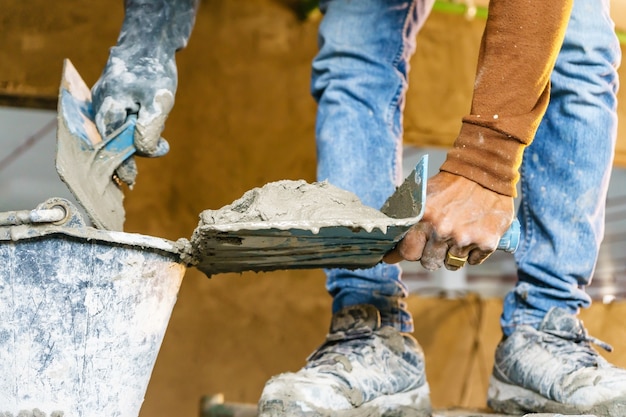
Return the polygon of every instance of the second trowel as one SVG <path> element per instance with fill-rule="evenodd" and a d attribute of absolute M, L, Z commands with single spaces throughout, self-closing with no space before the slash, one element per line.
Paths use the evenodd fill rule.
<path fill-rule="evenodd" d="M 124 196 L 119 180 L 116 180 L 115 173 L 122 163 L 135 153 L 134 140 L 134 128 L 136 117 L 131 115 L 125 123 L 107 138 L 102 138 L 95 126 L 91 104 L 91 92 L 69 60 L 65 59 L 58 101 L 57 153 L 56 158 L 57 172 L 84 209 L 96 228 L 108 230 L 122 231 L 125 218 L 123 202 Z"/>

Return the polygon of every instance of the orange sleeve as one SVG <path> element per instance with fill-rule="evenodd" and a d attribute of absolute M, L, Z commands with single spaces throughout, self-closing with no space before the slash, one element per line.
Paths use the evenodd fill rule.
<path fill-rule="evenodd" d="M 511 196 L 516 196 L 515 186 L 519 178 L 519 169 L 525 147 L 531 143 L 549 102 L 550 76 L 563 40 L 571 11 L 573 0 L 490 0 L 489 13 L 481 44 L 470 115 L 464 117 L 460 133 L 440 170 L 466 177 L 498 193 Z"/>

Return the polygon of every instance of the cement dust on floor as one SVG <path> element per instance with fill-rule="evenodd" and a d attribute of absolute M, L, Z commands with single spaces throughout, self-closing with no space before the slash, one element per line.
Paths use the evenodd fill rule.
<path fill-rule="evenodd" d="M 493 414 L 485 410 L 481 411 L 476 410 L 458 409 L 449 409 L 447 410 L 434 410 L 432 417 L 504 417 L 504 415 L 498 414 Z"/>
<path fill-rule="evenodd" d="M 224 402 L 224 398 L 222 394 L 217 394 L 212 396 L 205 396 L 201 401 L 201 406 L 200 417 L 257 417 L 257 409 L 255 404 L 233 403 Z M 496 414 L 487 410 L 452 408 L 444 409 L 433 410 L 432 417 L 515 417 L 510 415 Z M 524 417 L 566 417 L 561 414 L 543 413 L 530 413 L 523 416 Z M 570 417 L 598 417 L 591 415 L 579 415 L 577 416 L 567 416 Z M 523 417 L 521 415 L 516 417 Z"/>
<path fill-rule="evenodd" d="M 510 415 L 496 414 L 491 413 L 487 411 L 482 411 L 462 409 L 450 409 L 446 410 L 434 410 L 432 417 L 511 417 Z M 522 417 L 566 417 L 561 414 L 545 413 L 539 413 L 537 414 L 534 413 L 530 414 L 526 414 Z M 597 417 L 590 415 L 584 415 L 572 416 L 568 415 L 568 417 Z"/>

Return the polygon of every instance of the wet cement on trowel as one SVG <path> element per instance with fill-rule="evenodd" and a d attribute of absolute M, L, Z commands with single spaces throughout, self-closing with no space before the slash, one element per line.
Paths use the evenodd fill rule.
<path fill-rule="evenodd" d="M 356 195 L 325 182 L 308 183 L 303 180 L 281 180 L 248 191 L 236 201 L 218 210 L 206 210 L 200 214 L 200 221 L 189 243 L 183 239 L 177 242 L 184 262 L 195 266 L 209 276 L 220 272 L 267 271 L 281 269 L 298 269 L 340 267 L 357 268 L 373 266 L 381 260 L 384 253 L 391 249 L 402 230 L 398 226 L 407 220 L 391 218 L 378 210 L 363 204 Z"/>
<path fill-rule="evenodd" d="M 390 219 L 380 211 L 362 204 L 358 197 L 352 193 L 334 186 L 327 182 L 308 183 L 303 180 L 296 181 L 282 180 L 246 192 L 241 198 L 218 210 L 207 210 L 201 213 L 200 225 L 240 225 L 244 223 L 256 223 L 259 228 L 265 223 L 287 228 L 295 226 L 316 232 L 322 224 L 338 224 L 359 227 L 370 230 L 381 225 L 381 221 Z"/>

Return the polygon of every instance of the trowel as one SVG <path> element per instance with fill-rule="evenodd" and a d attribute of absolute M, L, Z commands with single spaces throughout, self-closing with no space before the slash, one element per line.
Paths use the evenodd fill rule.
<path fill-rule="evenodd" d="M 250 190 L 240 199 L 216 211 L 208 210 L 202 213 L 200 223 L 195 230 L 187 247 L 185 260 L 209 276 L 225 272 L 266 271 L 285 269 L 341 268 L 352 269 L 368 268 L 380 263 L 386 253 L 393 249 L 411 227 L 420 222 L 425 210 L 428 155 L 424 155 L 403 183 L 388 199 L 380 210 L 361 210 L 362 206 L 357 197 L 350 193 L 326 199 L 323 194 L 313 194 L 319 197 L 319 201 L 309 199 L 303 203 L 311 205 L 305 209 L 308 216 L 296 218 L 282 218 L 281 210 L 262 212 L 252 208 L 257 200 L 263 199 L 269 185 L 282 186 L 282 182 L 270 183 L 259 189 Z M 520 226 L 516 219 L 499 242 L 497 250 L 513 253 L 519 244 Z M 326 208 L 335 203 L 339 206 L 347 205 L 349 209 L 347 216 L 334 216 Z M 280 188 L 271 200 L 280 203 L 298 205 L 297 193 L 294 203 L 283 201 L 291 195 L 282 196 Z M 307 184 L 288 182 L 293 187 L 332 187 L 325 184 Z M 224 221 L 232 216 L 220 216 L 221 212 L 235 213 L 234 221 Z M 350 216 L 349 212 L 353 207 L 354 215 Z M 251 211 L 253 217 L 244 214 Z"/>
<path fill-rule="evenodd" d="M 107 230 L 122 231 L 125 218 L 125 211 L 123 205 L 124 194 L 120 187 L 122 183 L 115 177 L 115 170 L 136 152 L 133 140 L 136 117 L 131 115 L 123 125 L 106 138 L 102 138 L 95 126 L 92 107 L 91 92 L 71 62 L 67 58 L 64 62 L 58 102 L 58 119 L 56 164 L 59 175 L 82 206 L 95 227 Z"/>

